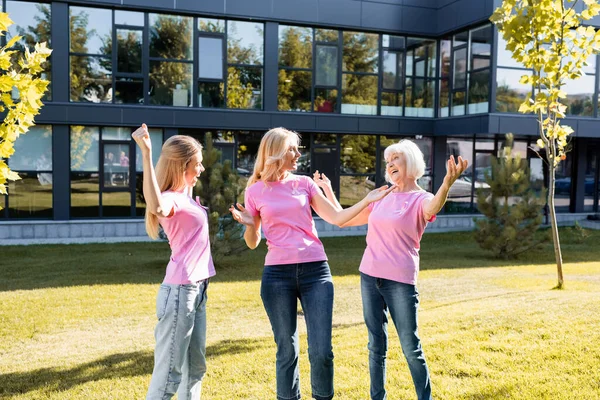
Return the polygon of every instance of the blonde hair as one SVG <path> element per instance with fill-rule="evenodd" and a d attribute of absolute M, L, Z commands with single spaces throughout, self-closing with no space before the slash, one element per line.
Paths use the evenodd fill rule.
<path fill-rule="evenodd" d="M 166 140 L 162 147 L 161 153 L 155 169 L 156 178 L 161 193 L 168 190 L 182 190 L 185 186 L 184 173 L 189 162 L 195 155 L 202 152 L 202 145 L 195 139 L 189 136 L 181 135 L 175 135 Z M 159 233 L 159 224 L 158 217 L 146 206 L 145 219 L 145 224 L 147 233 L 151 238 L 156 239 Z"/>
<path fill-rule="evenodd" d="M 260 143 L 256 160 L 253 172 L 247 183 L 247 188 L 253 184 L 261 180 L 264 182 L 274 181 L 278 180 L 281 168 L 283 164 L 285 155 L 288 150 L 290 145 L 299 145 L 300 139 L 299 134 L 281 127 L 270 129 L 263 137 Z"/>
<path fill-rule="evenodd" d="M 425 166 L 424 156 L 422 152 L 416 144 L 412 140 L 404 139 L 396 143 L 391 145 L 386 148 L 384 152 L 384 158 L 387 164 L 389 157 L 395 154 L 403 154 L 406 162 L 406 175 L 415 180 L 420 178 L 424 175 L 426 164 Z M 389 176 L 386 168 L 385 178 L 387 182 L 391 182 L 391 177 Z"/>

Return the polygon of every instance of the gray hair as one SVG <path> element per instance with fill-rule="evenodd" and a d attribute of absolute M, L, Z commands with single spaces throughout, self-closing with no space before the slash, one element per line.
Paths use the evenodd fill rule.
<path fill-rule="evenodd" d="M 406 175 L 415 180 L 424 176 L 426 164 L 425 166 L 424 156 L 422 152 L 416 144 L 412 140 L 404 139 L 396 143 L 391 145 L 386 148 L 384 152 L 384 158 L 387 164 L 390 157 L 395 154 L 403 154 L 406 161 Z M 391 182 L 391 177 L 389 176 L 386 168 L 385 178 L 387 182 Z"/>

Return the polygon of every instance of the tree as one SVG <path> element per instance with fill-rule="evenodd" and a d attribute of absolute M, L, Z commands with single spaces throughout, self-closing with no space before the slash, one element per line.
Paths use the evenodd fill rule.
<path fill-rule="evenodd" d="M 213 147 L 212 135 L 207 132 L 203 154 L 203 164 L 205 171 L 200 175 L 200 187 L 196 189 L 204 206 L 208 207 L 209 223 L 209 233 L 212 252 L 214 262 L 217 263 L 225 256 L 239 253 L 247 247 L 242 239 L 243 227 L 230 217 L 229 207 L 237 202 L 237 198 L 244 188 L 237 173 L 232 167 L 231 161 L 227 159 L 224 163 L 220 163 L 221 152 Z"/>
<path fill-rule="evenodd" d="M 11 171 L 5 161 L 14 153 L 14 143 L 19 136 L 26 133 L 34 124 L 34 118 L 38 113 L 43 104 L 41 100 L 47 88 L 49 82 L 38 77 L 44 70 L 43 64 L 52 52 L 46 47 L 46 43 L 36 44 L 33 53 L 26 47 L 23 54 L 18 58 L 16 63 L 11 63 L 11 58 L 17 56 L 19 50 L 8 50 L 20 40 L 22 36 L 15 36 L 5 46 L 0 49 L 0 68 L 3 72 L 0 78 L 0 112 L 6 112 L 3 123 L 0 127 L 0 194 L 7 195 L 6 182 L 20 179 L 17 173 Z M 6 13 L 0 13 L 0 35 L 4 35 L 8 28 L 13 22 Z"/>
<path fill-rule="evenodd" d="M 507 259 L 512 258 L 538 245 L 541 241 L 536 241 L 534 236 L 543 220 L 541 210 L 545 204 L 544 194 L 537 196 L 530 183 L 530 173 L 526 160 L 512 153 L 513 143 L 513 136 L 508 133 L 502 156 L 491 158 L 491 172 L 485 171 L 485 180 L 490 188 L 478 188 L 477 193 L 477 205 L 479 210 L 486 218 L 476 220 L 475 239 L 483 249 L 492 251 L 496 257 Z"/>
<path fill-rule="evenodd" d="M 555 202 L 555 174 L 558 164 L 566 158 L 568 136 L 574 132 L 571 127 L 559 124 L 565 116 L 567 107 L 564 103 L 567 94 L 562 89 L 569 79 L 577 79 L 581 77 L 588 57 L 600 49 L 600 33 L 591 26 L 581 26 L 582 22 L 589 20 L 600 13 L 600 5 L 594 0 L 583 0 L 582 12 L 576 11 L 578 0 L 504 0 L 501 6 L 497 8 L 490 19 L 498 28 L 499 32 L 507 42 L 506 49 L 512 53 L 512 57 L 526 68 L 532 70 L 534 74 L 521 76 L 520 84 L 533 86 L 534 98 L 529 94 L 519 108 L 521 113 L 533 113 L 537 116 L 540 138 L 537 143 L 539 147 L 545 149 L 543 156 L 549 171 L 548 202 L 558 279 L 557 288 L 563 288 L 564 282 L 562 267 L 562 256 L 556 219 Z"/>

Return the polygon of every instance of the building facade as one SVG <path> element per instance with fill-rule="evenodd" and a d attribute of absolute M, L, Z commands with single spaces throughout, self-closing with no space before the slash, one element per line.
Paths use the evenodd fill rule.
<path fill-rule="evenodd" d="M 384 147 L 405 137 L 416 141 L 425 155 L 428 169 L 419 184 L 432 191 L 442 183 L 447 156 L 461 154 L 471 165 L 451 190 L 444 215 L 476 213 L 476 190 L 486 186 L 485 174 L 490 168 L 490 158 L 502 148 L 505 132 L 515 134 L 515 148 L 530 165 L 534 187 L 541 189 L 548 175 L 536 154 L 537 124 L 534 117 L 517 114 L 518 106 L 532 89 L 519 84 L 520 76 L 529 72 L 513 61 L 489 19 L 499 0 L 113 0 L 45 2 L 2 0 L 2 7 L 15 23 L 3 41 L 22 34 L 21 47 L 48 40 L 53 51 L 44 76 L 52 82 L 36 127 L 18 139 L 8 165 L 24 178 L 9 185 L 9 196 L 1 197 L 0 228 L 20 222 L 31 228 L 52 221 L 70 221 L 76 226 L 114 220 L 139 224 L 145 210 L 141 194 L 141 159 L 129 133 L 143 122 L 149 125 L 156 161 L 162 141 L 175 134 L 191 135 L 204 142 L 208 136 L 243 177 L 251 174 L 261 134 L 278 125 L 299 132 L 302 138 L 299 173 L 326 172 L 343 206 L 353 204 L 369 190 L 384 182 Z M 592 56 L 583 78 L 566 86 L 569 124 L 575 129 L 571 150 L 557 175 L 557 208 L 560 213 L 598 213 L 600 205 L 600 113 L 598 109 L 599 62 Z"/>

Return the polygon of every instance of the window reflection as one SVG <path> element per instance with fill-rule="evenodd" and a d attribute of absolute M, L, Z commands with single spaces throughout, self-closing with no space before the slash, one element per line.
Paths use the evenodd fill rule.
<path fill-rule="evenodd" d="M 307 71 L 300 71 L 280 69 L 279 73 L 278 100 L 278 109 L 282 111 L 310 111 L 311 107 L 311 96 L 312 76 L 311 72 Z"/>
<path fill-rule="evenodd" d="M 191 106 L 192 70 L 192 64 L 188 63 L 152 61 L 150 63 L 150 96 L 149 94 L 151 104 L 162 105 L 169 105 L 183 107 Z"/>
<path fill-rule="evenodd" d="M 192 37 L 193 33 L 192 24 L 193 19 L 189 17 L 155 14 L 149 14 L 150 34 L 150 57 L 166 59 L 189 60 L 193 59 Z"/>
<path fill-rule="evenodd" d="M 229 64 L 250 64 L 263 65 L 264 25 L 260 23 L 256 23 L 236 21 L 228 21 L 227 27 L 228 61 Z"/>
<path fill-rule="evenodd" d="M 530 75 L 531 72 L 524 70 L 515 70 L 498 68 L 496 72 L 497 79 L 496 96 L 496 111 L 503 112 L 518 112 L 520 105 L 527 97 L 528 93 L 532 92 L 532 86 L 523 85 L 519 82 L 522 75 Z"/>
<path fill-rule="evenodd" d="M 365 75 L 343 74 L 342 99 L 342 105 L 341 110 L 342 114 L 356 114 L 377 115 L 377 97 L 378 77 L 373 75 Z"/>
<path fill-rule="evenodd" d="M 471 208 L 473 184 L 473 172 L 472 167 L 467 170 L 455 181 L 448 194 L 448 199 L 445 206 L 445 212 L 450 213 L 470 212 Z M 473 155 L 473 140 L 455 139 L 448 138 L 447 143 L 447 158 L 453 155 L 456 160 L 460 155 L 465 159 L 472 161 Z"/>
<path fill-rule="evenodd" d="M 376 135 L 343 135 L 341 138 L 341 174 L 360 174 L 375 173 L 376 155 Z"/>

